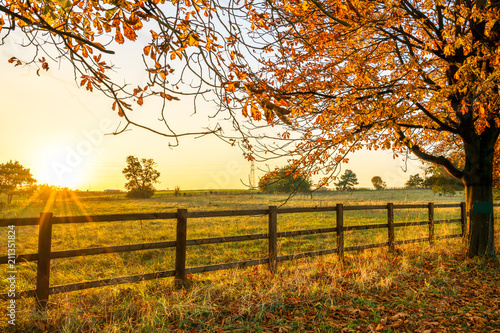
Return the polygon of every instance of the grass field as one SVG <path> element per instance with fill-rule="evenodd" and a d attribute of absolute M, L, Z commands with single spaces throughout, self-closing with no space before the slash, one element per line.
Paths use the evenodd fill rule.
<path fill-rule="evenodd" d="M 467 282 L 480 283 L 486 294 L 500 291 L 498 264 L 465 259 L 459 240 L 441 241 L 431 250 L 427 244 L 400 246 L 398 255 L 388 254 L 385 249 L 348 254 L 343 266 L 334 255 L 279 264 L 278 274 L 271 276 L 264 266 L 190 276 L 190 286 L 185 290 L 174 290 L 172 279 L 167 279 L 94 289 L 51 296 L 48 310 L 42 313 L 35 311 L 33 299 L 18 299 L 17 328 L 21 331 L 76 332 L 159 332 L 190 331 L 293 332 L 297 331 L 322 332 L 379 330 L 387 332 L 424 330 L 437 331 L 443 323 L 433 319 L 432 307 L 446 301 L 449 307 L 439 315 L 445 318 L 449 311 L 455 311 L 456 322 L 451 331 L 468 331 L 472 322 L 482 327 L 499 328 L 498 298 L 451 303 L 475 287 Z M 51 211 L 55 216 L 150 212 L 173 212 L 180 207 L 191 211 L 266 208 L 270 205 L 289 207 L 333 206 L 338 203 L 349 205 L 397 203 L 461 202 L 464 196 L 442 197 L 425 190 L 388 190 L 383 191 L 326 192 L 307 196 L 297 196 L 287 200 L 287 196 L 223 192 L 216 195 L 197 192 L 175 197 L 165 193 L 148 200 L 126 200 L 123 195 L 86 195 L 70 199 L 58 199 L 53 202 L 19 200 L 3 208 L 4 217 L 37 217 L 41 211 Z M 173 269 L 174 249 L 163 249 L 52 260 L 51 265 L 51 285 L 56 285 Z M 175 239 L 175 220 L 154 220 L 105 223 L 55 225 L 53 229 L 52 251 L 83 248 L 164 241 Z M 267 240 L 199 246 L 188 248 L 187 267 L 267 257 Z M 267 217 L 246 217 L 189 219 L 187 239 L 259 233 L 267 233 Z M 335 213 L 303 213 L 278 216 L 278 231 L 309 229 L 335 226 Z M 330 248 L 335 247 L 335 234 L 279 239 L 279 255 Z M 345 215 L 345 226 L 386 223 L 387 211 L 347 211 Z M 387 242 L 387 229 L 350 232 L 346 235 L 345 246 Z M 17 253 L 35 253 L 37 249 L 37 227 L 18 228 Z M 18 264 L 17 290 L 34 289 L 36 262 Z M 426 209 L 406 209 L 395 211 L 395 222 L 424 221 L 428 218 Z M 428 236 L 427 226 L 396 229 L 396 240 Z M 435 220 L 459 218 L 459 209 L 436 209 Z M 460 233 L 460 224 L 436 225 L 436 235 Z M 7 325 L 6 316 L 1 316 L 0 327 L 16 330 Z M 6 253 L 6 241 L 0 243 L 0 253 Z M 0 239 L 7 239 L 6 230 L 0 230 Z M 6 266 L 1 265 L 0 274 L 6 276 Z M 496 305 L 496 312 L 487 310 L 488 305 Z M 1 281 L 2 290 L 6 289 L 6 280 Z"/>

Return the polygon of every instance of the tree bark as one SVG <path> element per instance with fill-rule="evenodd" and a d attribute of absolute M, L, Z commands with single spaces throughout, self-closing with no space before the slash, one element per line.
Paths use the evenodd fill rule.
<path fill-rule="evenodd" d="M 467 240 L 468 246 L 467 255 L 470 257 L 482 256 L 495 257 L 494 232 L 493 205 L 493 184 L 492 184 L 494 148 L 496 140 L 491 137 L 478 137 L 470 143 L 465 145 L 465 155 L 466 161 L 462 180 L 465 186 L 466 205 L 467 209 L 468 233 Z"/>

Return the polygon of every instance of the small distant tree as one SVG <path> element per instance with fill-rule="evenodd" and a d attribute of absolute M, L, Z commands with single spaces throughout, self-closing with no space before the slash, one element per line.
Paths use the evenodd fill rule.
<path fill-rule="evenodd" d="M 56 195 L 56 186 L 51 185 L 47 184 L 41 184 L 37 186 L 35 196 L 38 199 L 43 201 L 47 201 L 52 197 L 54 198 Z"/>
<path fill-rule="evenodd" d="M 39 199 L 37 200 L 54 202 L 58 199 L 63 200 L 72 198 L 72 190 L 66 187 L 59 187 L 54 185 L 44 184 L 40 184 L 34 188 L 33 192 L 33 197 Z"/>
<path fill-rule="evenodd" d="M 405 183 L 405 187 L 412 188 L 418 188 L 423 187 L 424 181 L 424 180 L 418 173 L 414 175 L 410 175 L 410 176 L 409 180 Z"/>
<path fill-rule="evenodd" d="M 6 163 L 0 164 L 0 193 L 3 193 L 7 195 L 7 202 L 10 204 L 14 195 L 19 195 L 33 190 L 33 185 L 36 181 L 33 177 L 31 173 L 29 168 L 25 168 L 17 161 L 12 162 L 12 160 Z"/>
<path fill-rule="evenodd" d="M 127 167 L 123 169 L 123 173 L 128 182 L 125 184 L 125 188 L 128 190 L 127 197 L 132 198 L 151 198 L 155 191 L 153 183 L 158 183 L 158 179 L 161 173 L 154 169 L 156 163 L 151 159 L 144 159 L 139 160 L 136 156 L 131 155 L 126 158 Z"/>
<path fill-rule="evenodd" d="M 376 190 L 382 190 L 386 188 L 386 183 L 384 182 L 383 181 L 380 176 L 374 176 L 371 180 L 372 183 Z"/>
<path fill-rule="evenodd" d="M 179 186 L 175 186 L 174 191 L 174 195 L 175 197 L 180 196 L 180 188 Z"/>
<path fill-rule="evenodd" d="M 260 190 L 267 193 L 282 193 L 305 192 L 310 192 L 310 188 L 312 183 L 310 179 L 305 175 L 297 174 L 297 171 L 291 166 L 287 166 L 282 168 L 272 171 L 264 175 L 259 181 L 258 185 Z"/>
<path fill-rule="evenodd" d="M 357 176 L 356 175 L 352 170 L 348 169 L 346 169 L 345 173 L 340 177 L 340 181 L 336 183 L 335 183 L 337 190 L 349 190 L 354 189 L 354 186 L 358 184 Z"/>

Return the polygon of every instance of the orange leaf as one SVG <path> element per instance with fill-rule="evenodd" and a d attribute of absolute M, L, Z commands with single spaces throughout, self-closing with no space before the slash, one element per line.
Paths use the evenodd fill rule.
<path fill-rule="evenodd" d="M 261 114 L 260 110 L 259 110 L 257 105 L 252 102 L 251 105 L 251 114 L 253 119 L 257 121 L 261 120 Z"/>
<path fill-rule="evenodd" d="M 120 44 L 124 43 L 124 38 L 121 32 L 119 31 L 121 30 L 116 30 L 116 32 L 115 41 L 119 43 Z"/>
<path fill-rule="evenodd" d="M 191 46 L 198 46 L 199 44 L 197 39 L 195 35 L 194 34 L 190 34 L 188 40 L 188 44 Z"/>
<path fill-rule="evenodd" d="M 129 26 L 124 26 L 124 30 L 125 36 L 128 39 L 132 41 L 135 41 L 137 39 L 137 35 L 134 30 L 128 27 Z"/>
<path fill-rule="evenodd" d="M 248 103 L 248 99 L 247 101 L 244 105 L 242 109 L 242 114 L 244 117 L 248 117 L 248 109 L 247 111 Z"/>
<path fill-rule="evenodd" d="M 179 98 L 177 97 L 172 96 L 168 94 L 161 92 L 160 91 L 160 96 L 164 98 L 165 98 L 170 101 L 173 100 L 179 100 Z"/>
<path fill-rule="evenodd" d="M 235 92 L 235 87 L 234 83 L 230 83 L 230 85 L 229 83 L 226 89 L 226 91 L 231 92 Z"/>

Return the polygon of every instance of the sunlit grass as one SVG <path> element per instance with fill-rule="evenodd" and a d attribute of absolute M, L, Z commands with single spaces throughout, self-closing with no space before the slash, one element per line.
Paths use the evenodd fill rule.
<path fill-rule="evenodd" d="M 352 292 L 389 293 L 419 269 L 429 270 L 425 260 L 432 258 L 433 265 L 438 265 L 433 274 L 412 289 L 405 289 L 405 294 L 393 302 L 420 307 L 421 296 L 427 293 L 454 294 L 454 287 L 447 288 L 446 261 L 461 249 L 460 239 L 446 241 L 438 241 L 432 249 L 427 242 L 398 246 L 398 254 L 388 254 L 387 248 L 346 254 L 346 263 L 340 263 L 336 255 L 278 263 L 278 275 L 270 275 L 265 266 L 193 275 L 187 290 L 174 290 L 172 279 L 168 279 L 100 288 L 51 296 L 51 303 L 46 313 L 36 313 L 33 299 L 19 299 L 19 323 L 28 330 L 33 329 L 67 332 L 134 332 L 190 330 L 215 331 L 217 327 L 227 331 L 264 331 L 282 327 L 282 331 L 304 330 L 326 332 L 345 326 L 330 320 L 339 309 L 376 308 L 377 296 L 356 295 Z M 174 212 L 178 207 L 190 210 L 260 209 L 283 203 L 284 196 L 266 196 L 254 194 L 159 198 L 148 200 L 65 201 L 53 202 L 49 207 L 55 216 L 70 215 L 151 212 Z M 175 249 L 162 249 L 51 260 L 51 286 L 174 269 Z M 175 240 L 175 220 L 154 220 L 105 223 L 53 225 L 52 251 Z M 187 247 L 187 267 L 267 257 L 267 240 Z M 267 233 L 267 216 L 188 219 L 188 239 Z M 278 214 L 278 232 L 332 227 L 336 225 L 336 212 Z M 278 255 L 336 248 L 336 233 L 279 238 Z M 387 223 L 387 210 L 345 211 L 344 226 Z M 345 232 L 345 246 L 387 242 L 387 229 L 382 229 Z M 330 197 L 324 195 L 311 199 L 305 196 L 293 198 L 287 202 L 287 207 L 334 206 L 344 196 L 335 194 Z M 38 227 L 19 227 L 18 232 L 18 253 L 36 253 Z M 18 264 L 18 290 L 35 289 L 36 262 Z M 427 209 L 395 209 L 395 223 L 427 221 Z M 428 225 L 396 229 L 396 240 L 428 237 Z M 435 208 L 435 220 L 454 219 L 460 217 L 458 208 Z M 435 225 L 435 236 L 460 233 L 460 223 Z M 357 199 L 343 204 L 387 204 L 383 201 L 364 200 L 357 194 Z M 23 208 L 26 214 L 46 205 L 33 202 Z M 6 266 L 1 265 L 0 273 L 4 277 Z M 380 323 L 375 315 L 369 323 Z M 0 237 L 6 237 L 5 230 L 0 230 Z M 427 196 L 420 203 L 431 202 Z M 5 252 L 5 245 L 0 244 L 0 251 Z M 361 320 L 356 325 L 364 325 L 365 321 Z"/>
<path fill-rule="evenodd" d="M 38 203 L 44 210 L 53 212 L 54 216 L 69 215 L 83 215 L 140 212 L 173 212 L 180 207 L 195 210 L 254 209 L 283 203 L 287 196 L 250 194 L 252 195 L 202 195 L 189 198 L 174 197 L 145 200 L 127 200 L 83 201 L 76 197 L 71 200 L 55 200 L 51 198 L 45 203 Z M 56 251 L 118 245 L 157 242 L 175 240 L 175 220 L 150 220 L 146 221 L 133 221 L 53 225 L 52 251 Z M 56 285 L 173 269 L 174 249 L 161 249 L 52 260 L 51 285 Z M 187 258 L 188 267 L 198 266 L 267 257 L 267 240 L 252 241 L 188 247 Z M 242 217 L 188 219 L 188 239 L 205 238 L 267 233 L 267 216 L 246 216 Z M 336 227 L 336 212 L 278 214 L 278 232 Z M 278 255 L 282 255 L 336 248 L 336 233 L 278 238 Z M 387 228 L 371 230 L 345 231 L 345 247 L 387 242 Z M 387 210 L 371 210 L 367 211 L 344 211 L 344 226 L 387 223 Z M 37 226 L 18 227 L 18 254 L 37 253 Z M 344 196 L 333 193 L 330 197 L 324 194 L 312 199 L 307 196 L 298 196 L 290 199 L 285 206 L 333 206 Z M 428 212 L 424 209 L 404 209 L 395 211 L 395 222 L 426 221 Z M 428 237 L 428 226 L 396 228 L 396 240 Z M 460 225 L 436 225 L 436 235 L 460 232 Z M 459 209 L 440 209 L 439 218 L 457 218 Z M 28 289 L 34 288 L 34 272 L 30 272 L 20 284 Z M 371 200 L 346 203 L 347 204 L 382 204 Z M 30 264 L 25 267 L 30 271 L 36 267 Z M 368 196 L 374 191 L 368 191 Z"/>
<path fill-rule="evenodd" d="M 475 302 L 472 296 L 458 303 L 449 297 L 467 294 L 479 274 L 485 280 L 499 270 L 497 266 L 485 265 L 479 260 L 466 260 L 457 248 L 457 241 L 446 241 L 431 249 L 426 245 L 411 245 L 400 249 L 399 254 L 390 254 L 385 249 L 346 254 L 345 263 L 340 263 L 336 255 L 281 263 L 276 275 L 271 275 L 264 266 L 203 274 L 191 276 L 187 289 L 175 290 L 169 280 L 161 280 L 89 290 L 52 296 L 47 312 L 37 312 L 31 299 L 19 299 L 18 323 L 25 331 L 40 330 L 55 332 L 173 332 L 182 330 L 204 332 L 246 332 L 273 331 L 338 332 L 350 328 L 363 332 L 380 325 L 388 330 L 391 326 L 403 331 L 415 331 L 427 322 L 424 318 L 433 318 L 437 331 L 444 329 L 465 330 L 471 323 L 480 331 L 485 331 L 498 320 L 499 309 L 491 306 L 492 285 L 485 285 L 480 294 L 490 296 Z M 467 322 L 467 313 L 476 313 L 476 323 Z M 478 312 L 482 305 L 492 308 L 487 312 Z M 454 316 L 458 319 L 454 322 L 441 321 Z"/>

